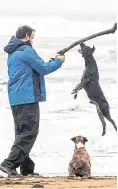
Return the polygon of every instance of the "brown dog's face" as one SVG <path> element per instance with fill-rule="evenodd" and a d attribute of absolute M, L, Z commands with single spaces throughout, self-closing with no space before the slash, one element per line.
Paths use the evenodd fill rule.
<path fill-rule="evenodd" d="M 85 143 L 88 141 L 86 137 L 80 136 L 76 136 L 70 139 L 75 143 L 75 146 L 79 149 L 81 147 L 85 147 Z"/>

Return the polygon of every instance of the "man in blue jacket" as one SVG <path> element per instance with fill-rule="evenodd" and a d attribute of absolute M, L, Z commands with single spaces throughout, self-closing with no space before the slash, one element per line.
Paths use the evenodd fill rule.
<path fill-rule="evenodd" d="M 8 92 L 9 100 L 14 120 L 15 128 L 15 140 L 8 158 L 3 161 L 0 165 L 0 170 L 6 173 L 10 176 L 18 175 L 16 168 L 20 167 L 20 173 L 23 175 L 34 174 L 34 166 L 35 166 L 34 162 L 30 159 L 29 154 L 34 144 L 38 134 L 40 117 L 39 106 L 38 102 L 46 101 L 46 93 L 44 76 L 55 71 L 60 68 L 65 60 L 64 56 L 57 55 L 54 60 L 49 60 L 48 62 L 44 62 L 42 58 L 38 55 L 32 46 L 32 42 L 34 37 L 35 30 L 28 26 L 21 26 L 16 32 L 16 36 L 12 36 L 8 44 L 4 49 L 7 54 L 8 52 L 8 73 L 9 77 L 8 86 Z"/>

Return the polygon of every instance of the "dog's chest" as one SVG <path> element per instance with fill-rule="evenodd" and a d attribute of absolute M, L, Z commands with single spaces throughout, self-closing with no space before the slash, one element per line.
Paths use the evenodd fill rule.
<path fill-rule="evenodd" d="M 92 81 L 99 81 L 99 72 L 97 71 L 91 70 L 90 68 L 86 68 L 83 72 L 83 74 L 81 80 L 82 81 L 87 80 L 85 79 L 90 79 Z"/>

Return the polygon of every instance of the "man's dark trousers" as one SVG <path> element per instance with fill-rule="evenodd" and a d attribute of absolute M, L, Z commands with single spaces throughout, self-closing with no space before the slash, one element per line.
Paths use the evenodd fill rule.
<path fill-rule="evenodd" d="M 34 144 L 38 134 L 39 126 L 40 114 L 39 105 L 37 101 L 36 103 L 26 104 L 11 106 L 13 116 L 15 125 L 15 141 L 11 149 L 11 151 L 7 159 L 4 160 L 2 164 L 6 166 L 12 170 L 18 168 L 20 165 L 20 171 L 22 175 L 25 175 L 32 174 L 34 170 L 34 166 L 35 166 L 34 162 L 30 159 L 29 154 Z"/>

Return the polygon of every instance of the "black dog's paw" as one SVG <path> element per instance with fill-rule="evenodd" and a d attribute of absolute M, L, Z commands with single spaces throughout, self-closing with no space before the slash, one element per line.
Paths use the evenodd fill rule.
<path fill-rule="evenodd" d="M 77 95 L 76 90 L 74 90 L 70 93 L 73 94 L 74 94 L 74 99 L 78 98 L 77 97 Z"/>
<path fill-rule="evenodd" d="M 71 93 L 72 94 L 76 93 L 75 89 L 74 91 L 73 89 Z"/>
<path fill-rule="evenodd" d="M 77 98 L 77 94 L 75 94 L 74 97 L 75 100 Z"/>

